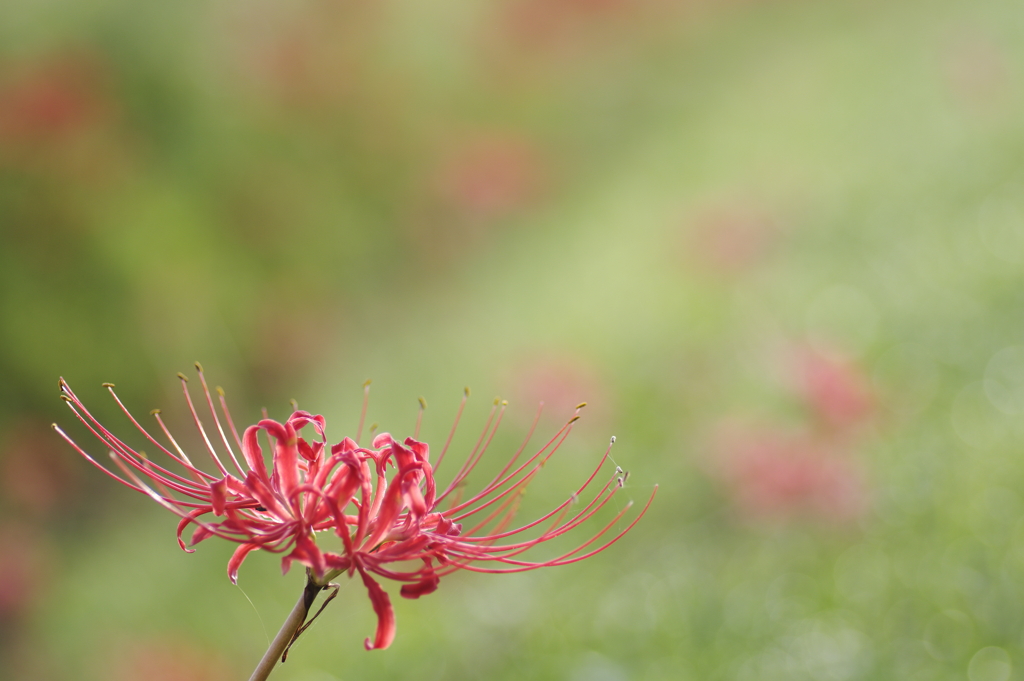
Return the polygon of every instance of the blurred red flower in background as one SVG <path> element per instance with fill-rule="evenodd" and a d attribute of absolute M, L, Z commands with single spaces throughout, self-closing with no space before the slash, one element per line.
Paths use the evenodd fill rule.
<path fill-rule="evenodd" d="M 707 207 L 701 210 L 691 219 L 686 243 L 687 259 L 691 265 L 719 275 L 737 276 L 748 271 L 760 263 L 769 254 L 781 235 L 781 230 L 775 219 L 763 209 L 740 200 L 735 200 L 727 204 Z"/>
<path fill-rule="evenodd" d="M 829 522 L 841 522 L 857 519 L 867 508 L 868 496 L 863 476 L 855 462 L 832 447 L 827 441 L 817 440 L 807 433 L 786 431 L 778 427 L 755 428 L 729 425 L 719 433 L 715 449 L 715 471 L 724 482 L 740 510 L 753 518 L 786 519 L 801 516 Z"/>
<path fill-rule="evenodd" d="M 21 424 L 10 428 L 0 444 L 0 488 L 3 492 L 4 505 L 12 510 L 40 519 L 74 498 L 76 493 L 79 467 L 70 465 L 65 452 L 38 438 L 38 432 L 45 424 L 26 417 L 15 421 Z"/>
<path fill-rule="evenodd" d="M 231 669 L 225 661 L 218 656 L 205 651 L 195 644 L 180 640 L 168 640 L 163 636 L 160 640 L 134 640 L 118 643 L 116 654 L 106 657 L 111 668 L 105 673 L 115 681 L 137 681 L 142 678 L 148 681 L 216 681 L 238 677 L 238 671 Z"/>
<path fill-rule="evenodd" d="M 537 198 L 546 182 L 544 167 L 539 151 L 529 140 L 517 133 L 495 133 L 477 135 L 456 144 L 442 165 L 437 175 L 437 191 L 442 198 L 466 217 L 485 219 L 500 218 L 517 209 L 524 207 Z"/>
<path fill-rule="evenodd" d="M 87 54 L 63 54 L 22 67 L 6 66 L 6 77 L 0 80 L 0 143 L 21 143 L 56 142 L 90 127 L 107 118 L 111 113 L 111 103 L 103 94 L 101 85 L 103 70 L 97 59 Z"/>
<path fill-rule="evenodd" d="M 49 551 L 42 537 L 42 533 L 33 527 L 13 520 L 7 520 L 0 524 L 0 546 L 4 547 L 0 554 L 0 624 L 17 620 L 28 613 L 49 578 L 47 567 L 53 563 L 48 556 Z"/>
<path fill-rule="evenodd" d="M 283 423 L 265 418 L 239 436 L 219 388 L 222 424 L 201 368 L 197 365 L 204 396 L 219 437 L 210 438 L 192 401 L 185 376 L 179 374 L 187 404 L 218 473 L 210 474 L 196 467 L 165 426 L 157 410 L 153 413 L 171 448 L 161 444 L 135 420 L 114 393 L 113 384 L 104 384 L 132 423 L 182 474 L 173 472 L 130 447 L 97 421 L 61 378 L 62 396 L 82 423 L 105 445 L 124 478 L 100 464 L 54 424 L 56 431 L 90 462 L 123 484 L 148 495 L 181 518 L 177 541 L 188 552 L 181 534 L 190 523 L 196 525 L 191 544 L 214 535 L 240 544 L 227 565 L 230 579 L 235 582 L 239 566 L 251 551 L 259 549 L 281 554 L 284 572 L 294 560 L 306 566 L 315 585 L 324 585 L 343 572 L 360 574 L 378 618 L 377 635 L 364 643 L 367 649 L 388 648 L 396 631 L 390 598 L 371 575 L 402 582 L 401 595 L 412 599 L 435 591 L 442 576 L 461 569 L 482 572 L 515 572 L 576 562 L 602 551 L 628 532 L 646 511 L 654 496 L 627 526 L 595 549 L 590 547 L 613 528 L 630 508 L 629 503 L 586 541 L 557 557 L 533 563 L 518 557 L 536 545 L 568 533 L 595 516 L 624 484 L 618 468 L 586 504 L 580 499 L 608 459 L 611 444 L 593 472 L 569 498 L 535 521 L 509 529 L 528 484 L 565 441 L 581 409 L 541 448 L 517 465 L 534 429 L 505 466 L 481 491 L 464 499 L 465 479 L 484 455 L 502 419 L 505 406 L 497 401 L 476 444 L 450 484 L 439 492 L 433 474 L 445 457 L 466 401 L 464 397 L 451 432 L 437 460 L 431 464 L 429 446 L 411 437 L 399 442 L 386 432 L 376 436 L 370 448 L 359 446 L 362 418 L 356 436 L 327 447 L 324 417 L 297 410 Z M 330 529 L 340 538 L 341 553 L 323 551 L 314 534 Z M 259 438 L 262 431 L 273 448 L 272 464 L 268 472 Z M 421 564 L 414 570 L 390 567 L 404 561 Z M 218 439 L 230 464 L 226 466 L 213 443 Z M 307 440 L 299 432 L 311 426 L 316 438 Z"/>
<path fill-rule="evenodd" d="M 595 410 L 590 416 L 603 424 L 612 420 L 615 410 L 612 394 L 596 367 L 577 353 L 556 351 L 528 355 L 517 359 L 506 374 L 501 375 L 498 379 L 510 385 L 516 403 L 571 404 L 580 402 L 584 397 L 588 398 L 588 411 Z M 519 418 L 526 419 L 528 415 L 520 413 Z"/>
<path fill-rule="evenodd" d="M 818 421 L 833 429 L 846 429 L 863 423 L 875 413 L 875 401 L 867 379 L 859 368 L 851 361 L 825 357 L 813 351 L 807 350 L 797 353 L 795 370 L 796 388 Z"/>

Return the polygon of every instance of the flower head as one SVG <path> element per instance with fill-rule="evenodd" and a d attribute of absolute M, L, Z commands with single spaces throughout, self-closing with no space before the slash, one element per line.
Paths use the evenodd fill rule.
<path fill-rule="evenodd" d="M 490 573 L 516 572 L 577 562 L 604 550 L 631 529 L 648 508 L 654 496 L 627 526 L 607 538 L 631 504 L 570 552 L 542 561 L 523 561 L 522 554 L 537 544 L 562 536 L 594 517 L 624 485 L 620 468 L 584 503 L 583 497 L 609 457 L 611 444 L 592 473 L 568 499 L 533 522 L 511 526 L 525 488 L 564 441 L 581 409 L 540 449 L 522 459 L 530 437 L 482 490 L 465 498 L 465 480 L 486 452 L 500 422 L 506 405 L 497 401 L 475 446 L 448 486 L 439 490 L 433 476 L 445 457 L 469 393 L 465 393 L 451 432 L 437 460 L 432 463 L 429 446 L 411 436 L 400 441 L 387 432 L 376 436 L 369 447 L 359 445 L 363 419 L 355 436 L 328 446 L 325 418 L 297 409 L 282 423 L 265 417 L 239 435 L 218 387 L 222 422 L 201 368 L 197 363 L 202 391 L 217 435 L 211 437 L 192 400 L 186 376 L 179 374 L 187 404 L 216 472 L 211 473 L 197 467 L 167 429 L 158 410 L 152 412 L 168 444 L 164 445 L 140 425 L 118 398 L 112 384 L 103 384 L 131 422 L 167 461 L 158 462 L 131 448 L 94 418 L 62 378 L 60 382 L 61 395 L 82 423 L 106 446 L 121 475 L 98 462 L 54 424 L 58 433 L 89 461 L 122 484 L 146 494 L 181 518 L 177 532 L 180 546 L 191 553 L 181 534 L 193 524 L 192 546 L 213 535 L 239 544 L 228 564 L 229 579 L 235 583 L 239 566 L 251 551 L 260 550 L 281 554 L 284 572 L 296 561 L 306 566 L 314 583 L 322 586 L 343 573 L 360 575 L 379 620 L 375 637 L 364 642 L 368 650 L 386 648 L 395 637 L 395 619 L 389 597 L 374 576 L 401 582 L 401 596 L 414 599 L 435 591 L 441 577 L 461 569 Z M 316 532 L 335 532 L 339 550 L 327 551 L 320 545 Z M 261 433 L 273 452 L 269 469 L 264 459 Z"/>

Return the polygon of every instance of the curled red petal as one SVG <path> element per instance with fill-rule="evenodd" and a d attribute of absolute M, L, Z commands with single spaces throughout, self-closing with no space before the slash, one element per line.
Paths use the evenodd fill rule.
<path fill-rule="evenodd" d="M 237 584 L 237 574 L 240 566 L 250 551 L 260 548 L 258 543 L 246 543 L 240 545 L 234 552 L 228 563 L 227 569 L 229 578 L 232 584 Z"/>
<path fill-rule="evenodd" d="M 383 650 L 390 646 L 395 636 L 396 626 L 394 612 L 388 595 L 372 577 L 370 577 L 360 566 L 359 571 L 364 584 L 367 588 L 371 602 L 378 619 L 378 624 L 374 640 L 365 639 L 364 645 L 367 650 Z"/>
<path fill-rule="evenodd" d="M 382 541 L 393 528 L 392 527 L 402 508 L 401 484 L 393 484 L 385 491 L 383 500 L 374 520 L 374 528 L 370 537 L 365 543 L 368 548 L 372 548 Z"/>
<path fill-rule="evenodd" d="M 438 589 L 440 579 L 432 570 L 420 581 L 403 585 L 400 590 L 401 596 L 408 599 L 417 599 L 421 596 L 430 594 Z"/>
<path fill-rule="evenodd" d="M 389 445 L 395 441 L 389 432 L 383 432 L 374 437 L 372 444 L 373 449 L 380 449 L 386 445 Z"/>
<path fill-rule="evenodd" d="M 350 452 L 355 451 L 358 447 L 357 443 L 349 437 L 345 437 L 342 441 L 334 445 L 332 445 L 330 450 L 332 455 L 338 454 L 344 452 Z"/>
<path fill-rule="evenodd" d="M 405 440 L 405 444 L 414 452 L 418 460 L 424 462 L 429 461 L 429 447 L 426 443 L 418 441 L 408 436 Z"/>
<path fill-rule="evenodd" d="M 292 492 L 299 484 L 298 453 L 298 440 L 295 430 L 290 423 L 282 424 L 271 419 L 263 419 L 257 425 L 265 430 L 275 441 L 275 449 L 273 457 L 273 474 L 271 479 L 274 486 L 286 499 L 291 497 Z"/>
<path fill-rule="evenodd" d="M 282 558 L 282 571 L 286 574 L 291 565 L 292 560 L 297 560 L 301 563 L 312 569 L 318 577 L 322 577 L 326 570 L 326 566 L 324 556 L 317 545 L 314 540 L 307 535 L 301 535 L 296 540 L 295 546 L 291 553 Z"/>
<path fill-rule="evenodd" d="M 183 517 L 179 523 L 177 529 L 177 540 L 181 549 L 188 553 L 194 553 L 194 549 L 187 548 L 182 538 L 182 534 L 185 528 L 191 523 L 196 523 L 197 529 L 203 526 L 196 521 L 197 517 L 211 511 L 213 507 L 207 506 L 194 509 Z M 192 543 L 194 545 L 197 541 L 194 535 Z"/>
<path fill-rule="evenodd" d="M 402 483 L 403 500 L 406 506 L 408 506 L 417 518 L 424 516 L 427 512 L 428 508 L 425 500 L 420 489 L 418 481 L 412 476 L 406 476 Z"/>
<path fill-rule="evenodd" d="M 194 546 L 212 535 L 212 532 L 203 526 L 197 526 L 190 540 L 190 545 Z M 194 552 L 194 549 L 189 549 L 188 552 Z"/>
<path fill-rule="evenodd" d="M 220 516 L 224 515 L 226 500 L 226 488 L 227 484 L 226 479 L 221 479 L 210 484 L 210 495 L 212 508 L 215 515 Z"/>
<path fill-rule="evenodd" d="M 298 438 L 297 444 L 299 453 L 305 461 L 313 462 L 317 460 L 319 453 L 322 449 L 323 445 L 319 443 L 319 447 L 315 449 L 303 438 Z"/>
<path fill-rule="evenodd" d="M 263 480 L 269 482 L 266 466 L 263 457 L 262 449 L 259 444 L 257 437 L 260 430 L 259 426 L 254 425 L 247 427 L 243 435 L 242 448 L 243 454 L 250 469 Z"/>

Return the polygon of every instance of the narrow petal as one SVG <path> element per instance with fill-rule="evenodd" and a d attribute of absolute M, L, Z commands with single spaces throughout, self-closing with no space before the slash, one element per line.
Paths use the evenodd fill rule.
<path fill-rule="evenodd" d="M 220 516 L 224 515 L 226 500 L 226 479 L 221 479 L 210 484 L 211 496 L 211 504 L 215 515 Z"/>
<path fill-rule="evenodd" d="M 401 596 L 408 599 L 417 599 L 421 596 L 433 593 L 438 587 L 440 579 L 434 571 L 429 559 L 426 558 L 424 567 L 422 571 L 423 575 L 423 579 L 418 582 L 406 584 L 401 587 L 400 592 Z"/>
<path fill-rule="evenodd" d="M 396 626 L 394 612 L 388 595 L 372 577 L 370 577 L 360 566 L 359 571 L 364 584 L 367 588 L 373 608 L 378 618 L 378 624 L 374 640 L 365 639 L 364 645 L 367 650 L 383 650 L 390 646 L 395 636 Z"/>
<path fill-rule="evenodd" d="M 259 544 L 253 543 L 246 543 L 239 546 L 234 552 L 228 563 L 227 569 L 229 578 L 232 584 L 237 584 L 237 574 L 240 566 L 249 552 L 259 548 Z"/>
<path fill-rule="evenodd" d="M 418 478 L 414 474 L 405 476 L 401 484 L 404 504 L 410 509 L 417 519 L 423 517 L 427 512 L 427 505 L 419 485 Z"/>
<path fill-rule="evenodd" d="M 269 479 L 265 463 L 263 457 L 263 453 L 257 439 L 260 429 L 257 425 L 247 427 L 243 436 L 242 449 L 244 457 L 250 469 L 263 480 L 269 483 Z"/>
<path fill-rule="evenodd" d="M 372 447 L 376 449 L 380 449 L 386 445 L 389 445 L 394 442 L 392 436 L 387 432 L 383 432 L 374 437 L 372 443 Z"/>
<path fill-rule="evenodd" d="M 405 445 L 414 451 L 414 452 L 420 460 L 429 460 L 429 444 L 416 440 L 411 437 L 407 437 L 404 441 Z"/>
<path fill-rule="evenodd" d="M 324 556 L 314 540 L 307 535 L 301 535 L 296 540 L 295 548 L 286 556 L 282 560 L 283 572 L 287 572 L 293 559 L 312 569 L 319 579 L 326 571 L 326 566 Z"/>
<path fill-rule="evenodd" d="M 275 439 L 275 445 L 272 481 L 274 486 L 286 499 L 291 497 L 291 492 L 299 485 L 298 461 L 299 456 L 297 443 L 298 439 L 294 428 L 288 423 L 282 424 L 270 419 L 264 419 L 257 424 Z"/>

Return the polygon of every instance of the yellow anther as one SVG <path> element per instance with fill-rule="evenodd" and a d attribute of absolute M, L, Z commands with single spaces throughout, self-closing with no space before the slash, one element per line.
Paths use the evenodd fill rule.
<path fill-rule="evenodd" d="M 203 371 L 203 367 L 198 361 L 194 363 L 194 365 L 198 372 L 202 373 Z"/>
<path fill-rule="evenodd" d="M 508 405 L 508 401 L 506 400 L 502 400 L 501 405 L 503 407 Z"/>
<path fill-rule="evenodd" d="M 102 387 L 109 388 L 113 388 L 116 386 L 112 383 L 108 382 L 105 382 L 101 384 Z"/>
<path fill-rule="evenodd" d="M 364 388 L 368 388 L 371 384 L 372 383 L 372 379 L 368 379 L 364 382 L 363 386 Z"/>
<path fill-rule="evenodd" d="M 162 413 L 161 409 L 157 408 L 156 409 L 152 409 L 149 413 L 152 415 L 157 415 Z"/>
<path fill-rule="evenodd" d="M 424 410 L 427 408 L 427 404 L 425 399 L 421 395 L 418 399 L 420 406 L 421 409 Z"/>
<path fill-rule="evenodd" d="M 215 389 L 220 396 L 223 397 L 225 396 L 225 392 L 223 388 L 219 386 L 218 385 Z"/>
<path fill-rule="evenodd" d="M 184 382 L 188 382 L 188 378 L 182 373 L 178 371 L 177 376 Z"/>
<path fill-rule="evenodd" d="M 467 385 L 465 388 L 464 386 L 464 396 L 468 398 L 470 395 L 470 389 Z"/>
<path fill-rule="evenodd" d="M 580 402 L 576 407 L 577 410 L 581 409 L 587 406 L 587 402 Z"/>

